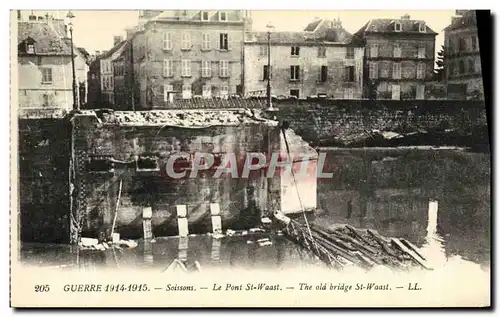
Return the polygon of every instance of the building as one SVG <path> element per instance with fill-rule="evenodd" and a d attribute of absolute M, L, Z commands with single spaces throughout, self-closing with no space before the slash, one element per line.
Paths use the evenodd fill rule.
<path fill-rule="evenodd" d="M 444 58 L 446 81 L 449 99 L 483 99 L 484 95 L 482 77 L 480 52 L 476 16 L 474 10 L 457 10 L 456 15 L 449 26 L 444 29 L 445 45 L 445 54 Z"/>
<path fill-rule="evenodd" d="M 250 21 L 248 13 L 244 11 L 231 10 L 225 11 L 169 10 L 148 19 L 136 30 L 128 30 L 127 33 L 132 45 L 134 85 L 138 85 L 138 102 L 135 109 L 168 108 L 168 104 L 177 99 L 224 97 L 242 92 L 243 48 L 244 31 Z"/>
<path fill-rule="evenodd" d="M 398 100 L 415 99 L 425 99 L 426 94 L 425 90 L 426 82 L 432 81 L 435 56 L 435 38 L 437 34 L 423 20 L 412 20 L 408 14 L 398 19 L 374 19 L 367 22 L 355 35 L 361 38 L 365 44 L 364 98 L 373 99 L 394 99 Z"/>
<path fill-rule="evenodd" d="M 55 19 L 49 15 L 41 16 L 30 15 L 26 22 L 18 13 L 18 79 L 19 101 L 19 114 L 30 116 L 60 116 L 73 109 L 73 77 L 71 57 L 71 44 L 68 33 L 68 29 L 63 20 Z M 74 47 L 75 76 L 77 85 L 77 102 L 80 107 L 85 107 L 87 96 L 87 90 L 86 86 L 88 67 L 86 60 L 79 49 Z"/>
<path fill-rule="evenodd" d="M 244 77 L 245 96 L 265 95 L 269 72 L 271 76 L 271 95 L 279 97 L 292 96 L 299 98 L 322 95 L 339 99 L 358 99 L 362 97 L 363 71 L 363 61 L 364 49 L 362 44 L 343 28 L 341 22 L 318 19 L 311 23 L 301 32 L 248 32 L 245 39 L 244 56 L 245 60 Z M 271 72 L 268 71 L 268 34 L 270 38 L 270 58 Z"/>
<path fill-rule="evenodd" d="M 137 98 L 139 95 L 138 87 L 134 83 L 134 70 L 132 62 L 133 56 L 132 45 L 130 41 L 126 41 L 125 46 L 121 50 L 121 54 L 113 61 L 114 83 L 115 109 L 120 110 L 135 110 L 135 105 L 139 102 Z"/>
<path fill-rule="evenodd" d="M 114 41 L 114 46 L 108 51 L 103 51 L 90 65 L 89 86 L 92 96 L 89 96 L 89 100 L 90 108 L 96 109 L 97 108 L 115 108 L 114 79 L 113 61 L 121 55 L 126 44 L 122 37 L 115 36 Z"/>

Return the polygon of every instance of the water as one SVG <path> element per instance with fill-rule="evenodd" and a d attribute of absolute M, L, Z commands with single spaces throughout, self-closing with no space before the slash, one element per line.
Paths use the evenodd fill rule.
<path fill-rule="evenodd" d="M 437 265 L 453 261 L 477 265 L 486 270 L 490 264 L 490 155 L 483 153 L 472 153 L 457 149 L 328 149 L 322 149 L 327 155 L 324 171 L 334 173 L 333 178 L 318 180 L 318 211 L 315 221 L 320 224 L 347 223 L 359 228 L 370 228 L 378 230 L 383 235 L 405 238 L 431 256 L 431 261 Z M 429 226 L 428 212 L 430 200 L 436 200 L 438 204 L 436 228 Z"/>
<path fill-rule="evenodd" d="M 326 226 L 338 223 L 348 223 L 358 228 L 369 228 L 378 230 L 382 235 L 404 238 L 419 247 L 433 265 L 462 264 L 473 265 L 487 271 L 490 264 L 490 154 L 471 153 L 456 149 L 386 149 L 323 149 L 327 154 L 324 172 L 333 172 L 333 179 L 318 179 L 318 208 L 314 221 Z M 93 269 L 99 267 L 117 268 L 138 267 L 146 269 L 163 270 L 179 257 L 192 266 L 197 260 L 202 267 L 217 267 L 254 269 L 314 267 L 322 265 L 312 255 L 283 237 L 270 234 L 261 234 L 256 236 L 228 237 L 219 240 L 209 236 L 198 236 L 181 239 L 175 237 L 159 239 L 153 244 L 140 242 L 137 248 L 129 250 L 83 253 L 77 259 L 75 250 L 68 246 L 39 244 L 24 244 L 21 251 L 23 261 L 29 265 L 68 267 L 81 266 Z M 438 208 L 434 220 L 428 218 L 429 200 L 437 200 Z M 267 237 L 273 242 L 271 246 L 257 246 L 255 239 Z"/>

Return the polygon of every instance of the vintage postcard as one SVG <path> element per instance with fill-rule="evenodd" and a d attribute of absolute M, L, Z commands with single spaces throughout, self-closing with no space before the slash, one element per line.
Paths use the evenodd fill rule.
<path fill-rule="evenodd" d="M 409 11 L 282 11 L 209 9 L 192 10 L 83 11 L 11 10 L 11 307 L 490 307 L 491 199 L 491 159 L 488 129 L 490 93 L 489 82 L 491 39 L 490 12 L 471 10 Z"/>

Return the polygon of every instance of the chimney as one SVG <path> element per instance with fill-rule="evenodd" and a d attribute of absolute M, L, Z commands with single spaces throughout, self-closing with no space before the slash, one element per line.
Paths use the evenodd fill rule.
<path fill-rule="evenodd" d="M 410 20 L 410 15 L 409 14 L 406 14 L 400 18 L 403 20 Z"/>
<path fill-rule="evenodd" d="M 121 36 L 114 36 L 113 45 L 114 46 L 115 46 L 122 42 L 123 41 L 123 37 Z"/>
<path fill-rule="evenodd" d="M 99 56 L 100 55 L 100 51 L 96 50 L 95 53 L 96 56 Z"/>
<path fill-rule="evenodd" d="M 37 20 L 37 16 L 32 14 L 29 16 L 29 21 L 36 21 Z"/>
<path fill-rule="evenodd" d="M 44 17 L 42 16 L 38 16 L 38 21 L 43 21 L 44 19 Z"/>
<path fill-rule="evenodd" d="M 20 22 L 22 19 L 21 10 L 17 10 L 17 18 Z"/>

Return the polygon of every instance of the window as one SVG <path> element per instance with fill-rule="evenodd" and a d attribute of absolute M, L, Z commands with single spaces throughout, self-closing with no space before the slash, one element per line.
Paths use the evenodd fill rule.
<path fill-rule="evenodd" d="M 354 57 L 354 47 L 347 47 L 346 50 L 346 58 L 349 59 L 353 59 Z"/>
<path fill-rule="evenodd" d="M 182 86 L 182 98 L 185 99 L 190 99 L 192 96 L 191 86 L 190 84 L 186 84 Z"/>
<path fill-rule="evenodd" d="M 210 50 L 211 48 L 211 41 L 210 34 L 206 33 L 203 33 L 202 36 L 202 50 Z"/>
<path fill-rule="evenodd" d="M 394 27 L 395 32 L 401 32 L 402 30 L 402 26 L 401 22 L 395 22 Z"/>
<path fill-rule="evenodd" d="M 459 63 L 459 74 L 464 74 L 465 72 L 465 65 L 463 60 L 460 60 Z"/>
<path fill-rule="evenodd" d="M 52 84 L 52 79 L 53 81 L 52 74 L 52 69 L 47 67 L 43 67 L 45 68 L 41 68 L 42 82 L 44 84 Z"/>
<path fill-rule="evenodd" d="M 259 50 L 260 56 L 267 56 L 268 54 L 268 47 L 266 46 L 260 46 Z"/>
<path fill-rule="evenodd" d="M 426 32 L 426 27 L 425 23 L 421 22 L 420 24 L 419 22 L 419 32 L 424 33 Z"/>
<path fill-rule="evenodd" d="M 167 32 L 163 34 L 163 50 L 172 50 L 172 44 L 171 33 Z"/>
<path fill-rule="evenodd" d="M 169 102 L 170 101 L 169 98 L 172 93 L 173 95 L 173 85 L 164 85 L 164 100 L 165 102 Z"/>
<path fill-rule="evenodd" d="M 382 62 L 381 64 L 380 62 L 379 73 L 379 77 L 382 78 L 389 78 L 390 76 L 390 70 L 391 64 L 387 62 Z"/>
<path fill-rule="evenodd" d="M 204 21 L 208 21 L 209 19 L 209 12 L 207 11 L 202 11 L 201 14 L 201 20 Z"/>
<path fill-rule="evenodd" d="M 344 91 L 344 99 L 354 99 L 354 89 L 352 88 L 345 88 Z"/>
<path fill-rule="evenodd" d="M 393 63 L 393 67 L 392 78 L 395 79 L 401 79 L 401 64 L 399 63 Z"/>
<path fill-rule="evenodd" d="M 297 98 L 300 98 L 300 93 L 299 89 L 291 89 L 290 92 L 290 96 L 293 96 Z"/>
<path fill-rule="evenodd" d="M 425 86 L 423 85 L 417 85 L 416 88 L 416 98 L 417 100 L 421 100 L 425 99 Z"/>
<path fill-rule="evenodd" d="M 300 70 L 300 67 L 297 65 L 293 65 L 291 66 L 290 67 L 291 75 L 290 79 L 294 81 L 298 81 L 300 78 L 299 74 Z"/>
<path fill-rule="evenodd" d="M 392 99 L 395 100 L 400 100 L 401 98 L 401 87 L 398 85 L 391 85 Z"/>
<path fill-rule="evenodd" d="M 459 38 L 459 52 L 463 52 L 466 51 L 466 43 L 464 38 Z"/>
<path fill-rule="evenodd" d="M 473 51 L 477 51 L 477 37 L 475 36 L 471 36 L 471 40 L 472 48 Z"/>
<path fill-rule="evenodd" d="M 229 49 L 228 42 L 228 34 L 226 33 L 220 33 L 220 49 L 223 50 L 227 50 Z"/>
<path fill-rule="evenodd" d="M 173 75 L 173 61 L 170 59 L 164 59 L 163 64 L 163 76 L 166 77 L 172 77 Z"/>
<path fill-rule="evenodd" d="M 191 49 L 191 41 L 190 34 L 186 32 L 182 34 L 182 38 L 181 47 L 182 50 L 187 50 Z"/>
<path fill-rule="evenodd" d="M 378 64 L 376 63 L 370 63 L 369 66 L 369 77 L 370 79 L 374 79 L 378 78 Z"/>
<path fill-rule="evenodd" d="M 399 44 L 395 44 L 393 50 L 393 57 L 396 58 L 401 58 L 402 53 L 402 49 L 400 45 Z"/>
<path fill-rule="evenodd" d="M 472 59 L 468 61 L 469 74 L 470 73 L 475 73 L 475 64 L 473 60 Z"/>
<path fill-rule="evenodd" d="M 480 73 L 481 71 L 481 62 L 480 58 L 476 58 L 475 61 L 475 71 L 476 73 Z"/>
<path fill-rule="evenodd" d="M 326 66 L 321 66 L 320 77 L 320 81 L 322 82 L 326 82 L 328 79 L 328 67 Z"/>
<path fill-rule="evenodd" d="M 202 61 L 202 77 L 211 77 L 211 61 Z"/>
<path fill-rule="evenodd" d="M 318 48 L 318 58 L 325 58 L 326 56 L 326 47 L 322 46 L 321 46 L 319 47 Z"/>
<path fill-rule="evenodd" d="M 34 44 L 30 43 L 32 44 L 27 44 L 26 49 L 26 53 L 30 54 L 34 54 L 35 52 L 35 48 Z"/>
<path fill-rule="evenodd" d="M 417 79 L 424 79 L 425 77 L 425 68 L 426 68 L 424 63 L 419 63 L 417 66 Z"/>
<path fill-rule="evenodd" d="M 296 46 L 292 46 L 291 49 L 291 56 L 299 56 L 300 48 L 301 47 Z"/>
<path fill-rule="evenodd" d="M 419 46 L 418 49 L 418 58 L 426 58 L 426 47 L 424 46 Z"/>
<path fill-rule="evenodd" d="M 388 88 L 388 83 L 386 82 L 382 82 L 378 85 L 377 90 L 379 92 L 387 92 L 389 87 Z"/>
<path fill-rule="evenodd" d="M 223 11 L 219 12 L 219 21 L 227 21 L 227 13 L 225 12 L 221 12 Z"/>
<path fill-rule="evenodd" d="M 189 60 L 182 60 L 181 63 L 181 76 L 184 77 L 190 77 L 191 75 L 191 61 Z"/>
<path fill-rule="evenodd" d="M 48 94 L 44 94 L 43 97 L 43 106 L 48 106 L 49 104 L 49 96 Z"/>
<path fill-rule="evenodd" d="M 268 70 L 268 65 L 264 65 L 263 68 L 263 80 L 268 80 L 270 75 L 269 71 Z"/>
<path fill-rule="evenodd" d="M 222 77 L 229 77 L 229 61 L 225 60 L 221 60 L 219 64 L 219 76 Z"/>
<path fill-rule="evenodd" d="M 376 44 L 372 44 L 370 47 L 370 57 L 373 58 L 377 58 L 378 56 L 378 45 Z"/>
<path fill-rule="evenodd" d="M 224 84 L 220 86 L 219 96 L 222 97 L 227 97 L 229 93 L 229 89 L 228 85 Z"/>
<path fill-rule="evenodd" d="M 355 70 L 354 66 L 349 66 L 345 67 L 345 81 L 350 82 L 354 81 L 355 79 Z"/>
<path fill-rule="evenodd" d="M 209 85 L 203 85 L 202 88 L 202 96 L 205 98 L 210 98 L 211 96 L 211 86 Z"/>

